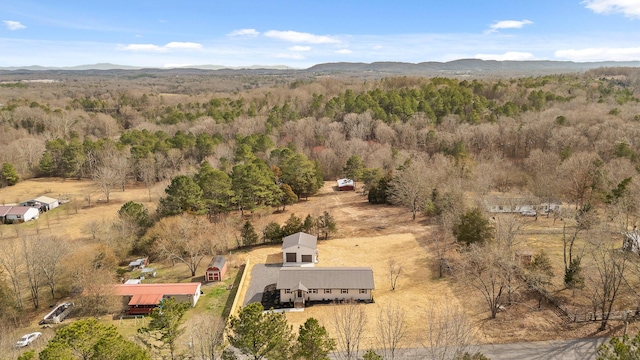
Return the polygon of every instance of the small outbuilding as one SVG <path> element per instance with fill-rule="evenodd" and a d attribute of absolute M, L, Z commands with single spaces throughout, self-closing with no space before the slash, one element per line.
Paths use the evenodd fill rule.
<path fill-rule="evenodd" d="M 293 234 L 283 238 L 282 250 L 283 256 L 283 266 L 312 266 L 318 262 L 317 241 L 317 237 L 300 231 L 299 233 Z"/>
<path fill-rule="evenodd" d="M 148 264 L 148 257 L 144 258 L 139 258 L 129 263 L 129 267 L 131 270 L 140 269 L 144 269 Z"/>
<path fill-rule="evenodd" d="M 640 253 L 640 231 L 634 229 L 633 231 L 629 231 L 624 233 L 623 243 L 622 248 L 623 250 L 635 253 Z"/>
<path fill-rule="evenodd" d="M 13 206 L 5 213 L 5 223 L 20 223 L 29 221 L 34 220 L 38 218 L 40 213 L 38 209 L 34 207 L 26 206 Z"/>
<path fill-rule="evenodd" d="M 221 255 L 214 257 L 211 262 L 207 268 L 205 274 L 205 281 L 209 282 L 216 281 L 222 281 L 226 272 L 227 268 L 227 263 L 225 257 Z"/>
<path fill-rule="evenodd" d="M 337 182 L 338 190 L 341 191 L 350 191 L 355 190 L 355 182 L 351 179 L 344 178 L 342 179 L 338 179 Z"/>
<path fill-rule="evenodd" d="M 0 223 L 4 224 L 5 222 L 6 224 L 6 216 L 7 214 L 11 209 L 13 207 L 9 206 L 0 206 Z"/>
<path fill-rule="evenodd" d="M 39 196 L 39 197 L 20 203 L 20 206 L 30 206 L 39 208 L 41 212 L 45 212 L 53 209 L 59 206 L 59 200 L 45 196 Z"/>

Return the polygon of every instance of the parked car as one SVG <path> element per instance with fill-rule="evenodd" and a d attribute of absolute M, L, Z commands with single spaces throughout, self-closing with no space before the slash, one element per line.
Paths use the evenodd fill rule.
<path fill-rule="evenodd" d="M 524 216 L 528 216 L 533 217 L 537 216 L 537 212 L 534 210 L 523 210 L 522 212 L 521 210 L 521 215 Z"/>
<path fill-rule="evenodd" d="M 16 346 L 17 347 L 26 347 L 37 339 L 42 335 L 41 332 L 34 332 L 25 335 L 17 341 Z"/>

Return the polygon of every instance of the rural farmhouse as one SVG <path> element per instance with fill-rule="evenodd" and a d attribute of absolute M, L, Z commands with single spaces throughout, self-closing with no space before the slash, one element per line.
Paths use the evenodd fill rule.
<path fill-rule="evenodd" d="M 317 241 L 317 237 L 312 235 L 301 232 L 287 236 L 283 240 L 282 248 L 283 258 L 283 266 L 314 266 L 314 264 L 318 262 Z"/>
<path fill-rule="evenodd" d="M 0 215 L 4 213 L 3 219 L 3 223 L 20 223 L 29 221 L 37 219 L 39 216 L 39 211 L 37 208 L 28 206 L 0 206 Z"/>
<path fill-rule="evenodd" d="M 280 268 L 276 289 L 280 292 L 280 303 L 292 303 L 296 307 L 304 307 L 306 302 L 341 301 L 349 300 L 369 302 L 373 300 L 372 293 L 374 287 L 373 270 L 368 267 L 328 267 L 324 268 L 292 267 L 286 268 Z"/>

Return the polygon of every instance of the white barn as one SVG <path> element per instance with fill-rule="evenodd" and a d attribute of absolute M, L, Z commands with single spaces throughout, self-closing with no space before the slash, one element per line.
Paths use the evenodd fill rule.
<path fill-rule="evenodd" d="M 53 209 L 59 206 L 59 200 L 45 196 L 39 196 L 39 197 L 20 203 L 20 206 L 31 206 L 39 208 L 41 212 L 45 212 Z"/>
<path fill-rule="evenodd" d="M 318 262 L 317 241 L 317 237 L 303 232 L 299 232 L 288 236 L 283 239 L 282 247 L 283 259 L 283 266 L 312 266 Z"/>
<path fill-rule="evenodd" d="M 296 307 L 304 307 L 305 303 L 310 302 L 342 301 L 347 300 L 369 302 L 373 300 L 372 291 L 374 287 L 373 270 L 368 267 L 328 267 L 324 268 L 298 267 L 280 268 L 276 289 L 280 291 L 280 303 L 291 303 Z"/>

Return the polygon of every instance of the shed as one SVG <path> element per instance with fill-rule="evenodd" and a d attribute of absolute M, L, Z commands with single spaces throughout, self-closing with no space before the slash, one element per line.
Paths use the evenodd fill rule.
<path fill-rule="evenodd" d="M 20 223 L 29 221 L 37 219 L 39 216 L 39 211 L 36 207 L 22 206 L 13 206 L 6 212 L 5 217 L 5 223 Z"/>
<path fill-rule="evenodd" d="M 227 263 L 225 257 L 221 255 L 214 257 L 211 262 L 207 268 L 205 274 L 205 281 L 209 282 L 212 281 L 222 281 L 226 272 L 227 268 Z"/>
<path fill-rule="evenodd" d="M 623 250 L 636 253 L 640 253 L 640 231 L 635 230 L 633 231 L 629 231 L 624 233 L 623 243 L 622 248 Z"/>
<path fill-rule="evenodd" d="M 29 206 L 38 207 L 42 213 L 53 209 L 59 206 L 59 200 L 45 196 L 39 196 L 39 197 L 20 203 L 20 206 Z"/>
<path fill-rule="evenodd" d="M 136 260 L 129 263 L 129 266 L 131 270 L 140 269 L 142 269 L 148 265 L 148 257 L 146 258 L 140 258 Z"/>
<path fill-rule="evenodd" d="M 284 238 L 282 246 L 283 258 L 283 266 L 300 266 L 304 265 L 311 266 L 318 262 L 317 241 L 317 237 L 303 232 L 298 232 L 298 233 L 290 235 Z"/>
<path fill-rule="evenodd" d="M 342 179 L 338 179 L 337 182 L 338 190 L 341 191 L 346 191 L 355 190 L 355 183 L 352 179 L 344 178 Z"/>

